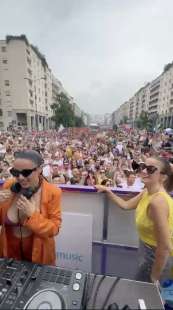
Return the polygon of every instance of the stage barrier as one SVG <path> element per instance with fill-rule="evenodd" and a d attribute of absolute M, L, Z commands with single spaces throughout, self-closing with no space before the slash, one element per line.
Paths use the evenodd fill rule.
<path fill-rule="evenodd" d="M 134 279 L 138 263 L 137 259 L 138 239 L 134 218 L 134 210 L 126 211 L 119 208 L 108 199 L 107 195 L 103 193 L 97 193 L 93 187 L 88 187 L 72 185 L 60 185 L 63 192 L 62 199 L 62 206 L 63 212 L 69 212 L 79 214 L 89 214 L 93 216 L 92 247 L 92 272 L 99 274 L 116 275 L 131 279 Z M 123 198 L 128 199 L 138 193 L 136 192 L 129 192 L 121 190 L 115 192 Z"/>
<path fill-rule="evenodd" d="M 137 259 L 138 239 L 134 219 L 134 210 L 126 211 L 119 208 L 114 204 L 111 201 L 104 193 L 98 193 L 93 187 L 73 185 L 59 185 L 63 192 L 62 197 L 62 209 L 63 213 L 71 213 L 75 219 L 75 213 L 77 222 L 79 219 L 79 214 L 92 216 L 92 264 L 91 271 L 98 274 L 115 275 L 131 279 L 134 279 L 138 262 Z M 112 190 L 123 198 L 128 199 L 138 193 L 125 191 L 121 189 L 120 191 Z M 91 255 L 91 250 L 89 250 L 87 255 Z M 0 179 L 0 185 L 4 184 Z M 78 247 L 82 239 L 77 243 Z M 83 229 L 87 229 L 85 224 Z M 91 230 L 91 225 L 87 228 Z M 69 223 L 69 232 L 70 230 L 70 221 Z M 78 234 L 75 238 L 79 238 Z M 83 250 L 87 252 L 87 248 Z M 68 242 L 66 244 L 67 247 Z"/>

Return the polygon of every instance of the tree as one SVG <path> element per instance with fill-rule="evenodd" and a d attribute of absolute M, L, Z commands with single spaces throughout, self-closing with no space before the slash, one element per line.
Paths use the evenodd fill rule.
<path fill-rule="evenodd" d="M 150 121 L 148 113 L 146 111 L 142 111 L 139 117 L 136 121 L 136 126 L 140 129 L 148 129 L 150 126 Z"/>
<path fill-rule="evenodd" d="M 123 124 L 126 124 L 128 120 L 128 118 L 125 114 L 125 116 L 123 116 Z"/>
<path fill-rule="evenodd" d="M 53 109 L 54 114 L 52 118 L 52 119 L 55 123 L 55 127 L 58 128 L 61 124 L 65 127 L 73 127 L 74 125 L 74 114 L 73 109 L 71 105 L 67 96 L 62 92 L 56 96 L 56 102 L 52 104 L 51 108 Z"/>
<path fill-rule="evenodd" d="M 75 116 L 75 127 L 84 127 L 85 125 L 83 120 L 82 117 Z"/>
<path fill-rule="evenodd" d="M 83 119 L 80 117 L 75 116 L 72 105 L 71 104 L 68 97 L 67 97 L 65 93 L 62 92 L 56 96 L 55 104 L 54 102 L 51 107 L 53 110 L 54 114 L 52 118 L 52 119 L 55 123 L 55 128 L 57 128 L 61 125 L 63 125 L 65 127 L 83 127 L 84 125 Z"/>

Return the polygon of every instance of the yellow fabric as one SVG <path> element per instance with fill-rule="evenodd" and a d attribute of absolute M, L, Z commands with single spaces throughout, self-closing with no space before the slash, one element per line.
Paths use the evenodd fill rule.
<path fill-rule="evenodd" d="M 173 200 L 166 192 L 162 192 L 156 193 L 152 195 L 149 195 L 148 192 L 145 192 L 142 197 L 137 207 L 136 212 L 135 219 L 136 217 L 136 225 L 140 239 L 147 244 L 153 246 L 157 246 L 157 243 L 154 230 L 154 226 L 153 222 L 149 217 L 147 213 L 148 213 L 148 207 L 150 203 L 150 202 L 154 195 L 163 195 L 167 203 L 168 203 L 169 209 L 168 225 L 170 229 L 171 233 L 172 247 L 173 249 Z M 172 250 L 171 256 L 173 256 L 173 252 Z M 160 208 L 162 207 L 160 204 Z"/>
<path fill-rule="evenodd" d="M 72 149 L 69 147 L 67 147 L 66 150 L 66 156 L 70 159 L 72 156 Z"/>

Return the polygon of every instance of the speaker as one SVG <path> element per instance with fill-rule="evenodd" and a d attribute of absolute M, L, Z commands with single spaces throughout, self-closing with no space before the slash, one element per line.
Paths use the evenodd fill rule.
<path fill-rule="evenodd" d="M 45 289 L 36 293 L 29 299 L 24 308 L 25 309 L 65 309 L 65 304 L 63 299 L 58 292 L 52 289 Z"/>

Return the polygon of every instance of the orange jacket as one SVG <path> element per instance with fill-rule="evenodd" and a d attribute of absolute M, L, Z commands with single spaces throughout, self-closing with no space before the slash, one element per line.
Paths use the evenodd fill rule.
<path fill-rule="evenodd" d="M 55 245 L 54 236 L 58 234 L 61 223 L 61 209 L 60 205 L 61 199 L 61 189 L 56 188 L 53 184 L 48 183 L 47 181 L 43 180 L 41 187 L 41 201 L 40 212 L 36 211 L 30 218 L 26 219 L 23 225 L 28 228 L 32 230 L 33 234 L 32 262 L 53 265 L 55 264 L 56 258 Z M 0 255 L 3 257 L 7 257 L 7 243 L 6 236 L 5 225 L 3 225 L 8 209 L 11 205 L 15 196 L 15 193 L 10 200 L 0 204 L 0 225 L 2 225 L 2 228 L 0 236 Z M 14 182 L 14 178 L 6 182 L 3 187 L 5 189 L 9 189 Z"/>

